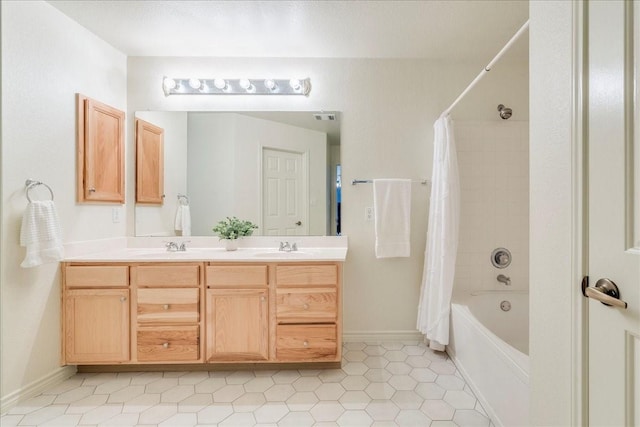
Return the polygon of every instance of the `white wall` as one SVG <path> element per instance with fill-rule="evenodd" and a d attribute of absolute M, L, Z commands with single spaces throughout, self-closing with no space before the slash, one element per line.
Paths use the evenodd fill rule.
<path fill-rule="evenodd" d="M 122 110 L 126 110 L 126 57 L 45 2 L 4 2 L 0 3 L 2 19 L 2 206 L 1 294 L 2 342 L 1 392 L 3 400 L 28 384 L 50 374 L 58 368 L 60 349 L 60 281 L 58 264 L 50 264 L 29 269 L 18 267 L 26 252 L 19 245 L 19 230 L 26 203 L 24 183 L 28 177 L 48 183 L 53 190 L 65 242 L 123 236 L 126 232 L 126 221 L 112 224 L 112 205 L 79 205 L 75 203 L 76 106 L 75 92 L 81 93 Z"/>
<path fill-rule="evenodd" d="M 142 111 L 135 113 L 135 116 L 164 129 L 164 192 L 165 196 L 163 205 L 153 205 L 137 204 L 135 210 L 136 236 L 172 236 L 176 234 L 174 228 L 176 211 L 178 204 L 177 194 L 187 194 L 187 113 L 173 112 L 173 113 Z"/>
<path fill-rule="evenodd" d="M 374 253 L 373 223 L 364 221 L 364 209 L 372 204 L 371 185 L 350 186 L 351 179 L 404 177 L 417 179 L 431 176 L 433 122 L 486 64 L 439 64 L 425 60 L 313 59 L 240 59 L 133 57 L 128 61 L 129 111 L 143 110 L 238 111 L 269 110 L 273 111 L 310 110 L 341 111 L 341 161 L 343 168 L 343 234 L 349 236 L 349 252 L 344 271 L 344 330 L 346 339 L 416 336 L 415 325 L 424 254 L 429 189 L 419 185 L 414 186 L 412 195 L 411 230 L 411 258 L 376 260 Z M 288 76 L 310 76 L 313 88 L 309 97 L 195 96 L 165 97 L 161 88 L 162 76 L 210 76 L 214 69 L 217 75 Z M 454 120 L 499 120 L 496 108 L 500 102 L 514 109 L 514 119 L 528 120 L 528 101 L 527 64 L 510 64 L 508 56 L 462 101 L 453 113 Z"/>
<path fill-rule="evenodd" d="M 579 292 L 578 283 L 573 273 L 579 260 L 572 259 L 572 250 L 575 238 L 573 226 L 574 212 L 573 201 L 574 169 L 572 164 L 573 110 L 573 2 L 559 1 L 531 1 L 530 6 L 531 34 L 530 39 L 530 92 L 531 96 L 530 163 L 530 284 L 530 350 L 531 426 L 557 426 L 580 425 L 581 423 L 572 417 L 572 400 L 580 400 L 578 395 L 572 396 L 574 382 L 572 329 L 574 324 L 573 295 Z"/>
<path fill-rule="evenodd" d="M 227 207 L 233 207 L 237 196 L 233 189 L 233 183 L 236 165 L 235 156 L 235 134 L 237 126 L 237 114 L 222 114 L 188 113 L 188 132 L 189 136 L 188 151 L 189 164 L 188 173 L 188 192 L 191 202 L 192 228 L 192 234 L 196 236 L 207 236 L 214 235 L 212 229 L 215 224 L 226 217 L 235 215 Z"/>
<path fill-rule="evenodd" d="M 529 123 L 512 119 L 504 121 L 454 121 L 460 175 L 461 199 L 460 232 L 454 288 L 474 291 L 489 290 L 529 290 Z M 499 247 L 507 248 L 512 254 L 512 263 L 504 269 L 498 269 L 491 264 L 490 257 L 492 251 Z M 512 285 L 508 288 L 495 279 L 501 273 L 511 278 Z"/>

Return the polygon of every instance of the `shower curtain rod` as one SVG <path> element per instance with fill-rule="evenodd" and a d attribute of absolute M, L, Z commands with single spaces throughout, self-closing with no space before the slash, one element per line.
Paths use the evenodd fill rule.
<path fill-rule="evenodd" d="M 439 117 L 443 117 L 450 113 L 451 111 L 459 102 L 484 76 L 487 73 L 491 70 L 493 66 L 515 42 L 529 27 L 529 20 L 527 20 L 519 30 L 515 34 L 498 53 L 493 59 L 478 75 L 456 99 Z"/>

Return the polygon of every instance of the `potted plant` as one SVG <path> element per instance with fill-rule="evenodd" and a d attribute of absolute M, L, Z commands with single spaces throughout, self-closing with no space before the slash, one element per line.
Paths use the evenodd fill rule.
<path fill-rule="evenodd" d="M 225 241 L 225 246 L 228 251 L 236 250 L 238 246 L 238 239 L 242 237 L 252 235 L 254 229 L 259 227 L 250 221 L 240 220 L 236 217 L 227 217 L 226 219 L 219 222 L 212 230 L 218 235 L 220 239 Z"/>

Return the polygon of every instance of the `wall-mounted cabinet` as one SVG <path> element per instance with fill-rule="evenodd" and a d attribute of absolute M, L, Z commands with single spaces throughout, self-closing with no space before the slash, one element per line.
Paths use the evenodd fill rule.
<path fill-rule="evenodd" d="M 124 127 L 125 113 L 107 105 L 77 93 L 77 202 L 102 202 L 123 204 L 125 199 L 124 186 Z"/>
<path fill-rule="evenodd" d="M 140 119 L 136 119 L 136 202 L 144 204 L 162 204 L 164 200 L 164 130 L 159 127 Z"/>

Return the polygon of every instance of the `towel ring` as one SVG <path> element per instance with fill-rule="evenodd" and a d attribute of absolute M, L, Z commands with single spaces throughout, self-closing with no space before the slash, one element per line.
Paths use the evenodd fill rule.
<path fill-rule="evenodd" d="M 188 196 L 182 194 L 178 194 L 177 197 L 180 203 L 184 205 L 189 205 L 189 200 Z M 183 202 L 184 200 L 184 204 Z"/>
<path fill-rule="evenodd" d="M 29 202 L 32 202 L 32 199 L 31 199 L 29 194 L 30 190 L 37 186 L 42 185 L 47 188 L 50 194 L 52 202 L 54 199 L 54 194 L 51 188 L 46 184 L 42 182 L 30 179 L 27 179 L 25 183 L 26 187 L 26 197 Z"/>

